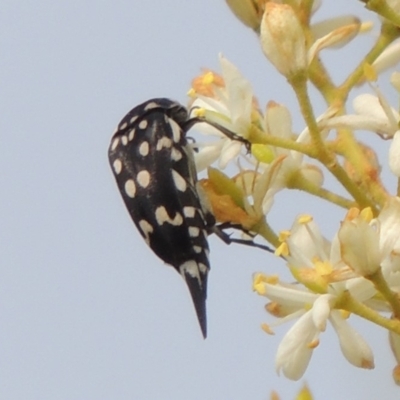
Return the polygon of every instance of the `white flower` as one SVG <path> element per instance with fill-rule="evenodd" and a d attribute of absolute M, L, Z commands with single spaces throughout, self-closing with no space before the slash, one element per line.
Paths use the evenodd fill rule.
<path fill-rule="evenodd" d="M 212 121 L 221 125 L 237 135 L 247 138 L 250 127 L 253 108 L 253 92 L 250 83 L 242 76 L 237 68 L 220 54 L 220 63 L 222 71 L 222 75 L 225 86 L 221 87 L 217 85 L 213 86 L 214 97 L 210 97 L 198 94 L 192 105 L 192 115 L 195 113 L 197 108 L 205 109 Z M 199 144 L 199 152 L 195 154 L 195 162 L 199 172 L 219 159 L 219 167 L 223 168 L 240 153 L 243 143 L 236 140 L 232 140 L 218 130 L 204 123 L 195 125 L 205 135 L 217 136 L 218 140 L 208 142 Z"/>
<path fill-rule="evenodd" d="M 371 94 L 362 94 L 356 97 L 353 101 L 353 107 L 356 113 L 326 119 L 319 124 L 320 128 L 331 129 L 345 128 L 355 130 L 367 130 L 376 133 L 385 138 L 391 138 L 397 130 L 397 124 L 400 118 L 399 113 L 387 103 L 378 91 L 379 96 L 375 96 Z"/>
<path fill-rule="evenodd" d="M 388 103 L 384 97 L 376 87 L 375 89 L 377 96 L 370 94 L 362 94 L 356 97 L 353 101 L 353 107 L 356 113 L 355 115 L 344 115 L 327 119 L 320 124 L 321 128 L 329 129 L 334 128 L 336 129 L 343 128 L 354 130 L 365 130 L 377 133 L 380 136 L 385 139 L 393 139 L 390 146 L 388 158 L 391 171 L 398 177 L 400 177 L 400 139 L 399 128 L 400 114 L 392 107 Z M 393 86 L 398 86 L 398 77 L 394 76 L 392 80 Z"/>
<path fill-rule="evenodd" d="M 295 318 L 299 318 L 286 333 L 278 347 L 275 364 L 278 374 L 281 370 L 288 379 L 297 380 L 302 377 L 310 361 L 313 351 L 319 344 L 319 335 L 325 331 L 327 322 L 331 322 L 338 336 L 343 355 L 352 364 L 358 367 L 367 368 L 373 368 L 373 354 L 365 340 L 353 329 L 341 315 L 340 311 L 332 309 L 335 298 L 334 294 L 316 294 L 301 289 L 295 285 L 272 284 L 262 281 L 262 277 L 256 275 L 254 288 L 260 294 L 267 297 L 278 304 L 282 310 L 291 310 L 291 314 L 283 315 L 279 324 L 286 322 Z"/>
<path fill-rule="evenodd" d="M 348 43 L 360 33 L 370 30 L 372 25 L 371 23 L 363 23 L 355 16 L 351 15 L 347 15 L 330 18 L 310 26 L 314 41 L 308 50 L 306 46 L 305 36 L 296 14 L 293 8 L 286 4 L 278 4 L 271 2 L 266 4 L 264 15 L 261 24 L 261 28 L 260 37 L 263 50 L 267 57 L 280 73 L 287 77 L 299 71 L 305 70 L 307 67 L 322 50 L 328 48 L 338 48 L 342 47 Z"/>
<path fill-rule="evenodd" d="M 331 243 L 321 235 L 316 225 L 309 216 L 301 216 L 295 222 L 290 232 L 286 233 L 287 239 L 284 244 L 289 248 L 285 257 L 294 276 L 307 287 L 277 282 L 261 274 L 255 275 L 253 288 L 261 295 L 267 297 L 276 305 L 274 315 L 281 318 L 275 325 L 297 318 L 298 319 L 284 336 L 278 348 L 276 358 L 276 368 L 290 379 L 297 380 L 304 374 L 312 355 L 313 349 L 319 345 L 319 335 L 325 331 L 327 321 L 331 323 L 338 337 L 342 353 L 351 364 L 363 368 L 373 368 L 373 354 L 365 340 L 352 328 L 339 310 L 334 309 L 335 301 L 344 291 L 350 291 L 351 295 L 359 301 L 366 301 L 372 298 L 376 292 L 371 283 L 365 279 L 356 277 L 341 260 L 340 249 L 337 238 Z"/>
<path fill-rule="evenodd" d="M 323 177 L 322 172 L 317 166 L 304 163 L 304 155 L 298 152 L 277 147 L 258 144 L 252 144 L 252 154 L 257 160 L 256 164 L 254 160 L 247 157 L 247 160 L 255 166 L 256 170 L 247 181 L 239 178 L 235 181 L 245 192 L 253 197 L 254 208 L 257 214 L 266 215 L 272 206 L 275 194 L 281 190 L 288 187 L 289 183 L 301 177 L 305 178 L 317 186 L 321 186 L 323 182 Z M 267 107 L 263 123 L 265 131 L 271 136 L 283 139 L 291 139 L 293 136 L 292 121 L 289 110 L 284 106 L 271 101 Z M 308 130 L 306 130 L 297 137 L 296 142 L 302 143 L 309 140 Z M 269 159 L 268 163 L 263 160 L 263 151 L 267 151 Z"/>

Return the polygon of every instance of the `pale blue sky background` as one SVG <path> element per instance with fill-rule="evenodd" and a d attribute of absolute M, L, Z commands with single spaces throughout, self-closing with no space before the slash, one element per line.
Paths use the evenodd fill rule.
<path fill-rule="evenodd" d="M 208 339 L 202 339 L 189 294 L 180 276 L 154 256 L 139 236 L 124 207 L 108 165 L 107 148 L 113 129 L 126 112 L 139 103 L 152 97 L 170 97 L 185 103 L 191 78 L 204 66 L 218 70 L 218 53 L 222 52 L 252 83 L 262 105 L 272 99 L 286 104 L 293 110 L 294 130 L 300 132 L 303 125 L 284 79 L 272 69 L 262 55 L 256 36 L 237 21 L 222 0 L 83 1 L 3 0 L 0 18 L 0 130 L 0 182 L 1 190 L 0 213 L 0 399 L 137 399 L 142 400 L 267 399 L 272 388 L 280 392 L 283 399 L 292 399 L 304 381 L 292 382 L 275 374 L 274 361 L 277 345 L 289 326 L 278 328 L 274 337 L 267 336 L 259 327 L 262 322 L 271 320 L 263 310 L 264 300 L 251 292 L 251 275 L 256 271 L 270 272 L 284 270 L 282 262 L 261 251 L 225 245 L 214 238 L 210 238 L 212 269 L 209 281 L 208 310 Z M 389 351 L 385 333 L 351 317 L 352 321 L 369 341 L 375 351 L 375 371 L 356 370 L 341 355 L 336 337 L 330 329 L 323 335 L 305 377 L 317 399 L 397 399 L 400 395 L 391 378 L 394 360 Z M 341 210 L 317 206 L 306 196 L 294 193 L 277 197 L 279 205 L 271 215 L 272 224 L 279 229 L 288 228 L 297 212 L 312 212 L 328 237 L 335 231 L 343 214 Z M 334 75 L 338 80 L 345 76 L 344 64 L 355 65 L 357 56 L 366 52 L 368 43 L 360 38 L 346 50 L 326 52 L 326 56 L 335 67 Z M 314 18 L 320 20 L 329 15 L 339 15 L 342 4 L 351 3 L 354 10 L 362 9 L 361 2 L 341 0 L 327 3 Z M 374 139 L 370 141 L 377 149 L 381 142 Z"/>

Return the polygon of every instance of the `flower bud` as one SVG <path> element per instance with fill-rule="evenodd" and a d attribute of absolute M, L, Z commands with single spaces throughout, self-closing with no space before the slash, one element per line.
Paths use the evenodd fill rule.
<path fill-rule="evenodd" d="M 265 9 L 261 24 L 261 29 L 260 36 L 262 48 L 265 55 L 278 70 L 282 74 L 287 77 L 299 71 L 306 69 L 307 63 L 307 56 L 305 36 L 299 21 L 294 11 L 288 4 L 267 3 Z"/>

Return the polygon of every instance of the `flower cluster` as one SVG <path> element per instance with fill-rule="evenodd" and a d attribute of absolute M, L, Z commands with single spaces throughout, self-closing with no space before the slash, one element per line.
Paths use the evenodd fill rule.
<path fill-rule="evenodd" d="M 275 325 L 296 320 L 283 338 L 277 350 L 276 369 L 294 381 L 304 374 L 314 349 L 319 345 L 321 334 L 330 322 L 337 335 L 343 355 L 353 365 L 362 368 L 374 368 L 373 352 L 363 338 L 349 323 L 349 316 L 356 315 L 389 330 L 391 348 L 398 364 L 394 371 L 394 379 L 400 383 L 400 196 L 400 113 L 383 95 L 376 82 L 380 74 L 400 61 L 399 33 L 400 17 L 393 1 L 375 12 L 381 13 L 381 32 L 374 45 L 354 71 L 350 71 L 342 84 L 334 84 L 319 56 L 325 48 L 340 49 L 371 29 L 371 24 L 349 15 L 334 18 L 317 23 L 310 23 L 320 3 L 312 2 L 249 0 L 245 2 L 229 0 L 228 4 L 239 19 L 258 33 L 262 51 L 279 73 L 284 76 L 295 93 L 305 125 L 298 135 L 294 132 L 291 114 L 287 106 L 271 101 L 262 109 L 255 97 L 252 86 L 232 63 L 220 54 L 221 75 L 209 70 L 194 79 L 189 93 L 192 116 L 201 117 L 206 122 L 197 124 L 197 130 L 204 135 L 195 145 L 197 171 L 208 170 L 208 176 L 200 182 L 209 199 L 217 220 L 241 225 L 243 229 L 258 234 L 274 246 L 276 255 L 283 259 L 296 282 L 287 284 L 277 277 L 259 273 L 254 275 L 253 289 L 260 295 L 268 298 L 267 311 L 277 319 L 275 323 L 261 325 L 267 333 L 272 333 Z M 310 215 L 297 216 L 290 231 L 276 232 L 268 223 L 268 216 L 277 193 L 286 189 L 297 189 L 347 210 L 331 242 L 323 236 Z M 381 179 L 381 166 L 375 151 L 357 138 L 357 131 L 369 131 L 388 142 L 387 163 L 398 182 L 398 188 L 393 191 L 384 186 Z M 309 91 L 311 82 L 326 101 L 325 111 L 319 117 L 315 114 Z M 345 192 L 344 196 L 324 185 L 323 167 L 337 181 Z M 391 75 L 392 91 L 398 96 L 400 89 L 400 71 Z M 346 105 L 355 87 L 361 85 L 366 91 L 353 98 L 351 108 Z"/>

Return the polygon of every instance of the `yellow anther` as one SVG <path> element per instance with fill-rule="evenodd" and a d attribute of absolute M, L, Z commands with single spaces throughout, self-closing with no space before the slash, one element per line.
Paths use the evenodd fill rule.
<path fill-rule="evenodd" d="M 320 343 L 318 339 L 316 339 L 312 341 L 307 344 L 307 347 L 311 349 L 315 349 L 319 344 Z"/>
<path fill-rule="evenodd" d="M 332 266 L 329 261 L 315 261 L 314 264 L 316 272 L 321 276 L 325 276 L 331 274 L 333 270 Z"/>
<path fill-rule="evenodd" d="M 214 81 L 214 74 L 210 71 L 206 73 L 205 73 L 202 78 L 202 83 L 205 85 L 209 85 L 213 83 Z"/>
<path fill-rule="evenodd" d="M 340 310 L 340 313 L 343 319 L 348 319 L 350 317 L 351 313 L 349 311 L 345 310 Z"/>
<path fill-rule="evenodd" d="M 263 277 L 263 281 L 266 283 L 274 285 L 278 283 L 279 283 L 279 276 L 277 275 L 264 275 Z"/>
<path fill-rule="evenodd" d="M 367 222 L 370 222 L 373 218 L 373 213 L 371 208 L 369 207 L 362 209 L 360 213 L 360 217 Z"/>
<path fill-rule="evenodd" d="M 193 112 L 194 116 L 199 117 L 204 117 L 206 113 L 206 110 L 203 108 L 197 108 L 193 110 Z"/>
<path fill-rule="evenodd" d="M 288 256 L 289 254 L 289 249 L 287 243 L 283 243 L 275 250 L 274 254 L 279 257 L 282 256 Z"/>
<path fill-rule="evenodd" d="M 265 332 L 270 335 L 274 335 L 274 332 L 273 331 L 268 324 L 264 323 L 262 324 L 261 325 L 261 329 Z"/>
<path fill-rule="evenodd" d="M 399 387 L 400 385 L 400 365 L 398 365 L 393 369 L 392 376 L 395 382 Z"/>
<path fill-rule="evenodd" d="M 375 24 L 371 21 L 366 21 L 361 24 L 359 32 L 361 33 L 365 33 L 371 31 L 374 25 Z"/>
<path fill-rule="evenodd" d="M 261 295 L 261 296 L 266 294 L 266 292 L 265 285 L 262 283 L 254 283 L 253 286 L 253 291 L 257 292 L 257 294 Z"/>
<path fill-rule="evenodd" d="M 253 277 L 253 290 L 257 292 L 260 295 L 265 295 L 266 291 L 265 285 L 266 283 L 271 284 L 277 284 L 279 281 L 279 277 L 276 275 L 267 275 L 260 273 L 256 273 Z"/>
<path fill-rule="evenodd" d="M 280 304 L 276 302 L 271 302 L 265 305 L 265 310 L 270 314 L 275 317 L 282 317 L 284 316 L 282 310 L 282 308 Z"/>
<path fill-rule="evenodd" d="M 191 97 L 195 97 L 196 93 L 195 89 L 194 88 L 190 88 L 188 92 L 187 91 L 187 96 Z"/>
<path fill-rule="evenodd" d="M 363 359 L 361 362 L 361 368 L 368 369 L 372 369 L 374 368 L 374 364 L 373 360 L 371 360 Z"/>
<path fill-rule="evenodd" d="M 278 238 L 280 242 L 284 242 L 290 237 L 291 233 L 289 230 L 284 230 L 280 232 L 279 231 L 279 236 Z"/>
<path fill-rule="evenodd" d="M 311 222 L 312 220 L 313 222 L 313 218 L 312 216 L 307 214 L 302 214 L 304 215 L 300 215 L 297 220 L 299 224 L 306 224 Z"/>
<path fill-rule="evenodd" d="M 351 221 L 358 217 L 360 213 L 360 210 L 357 208 L 354 207 L 349 209 L 345 217 L 345 220 Z"/>

